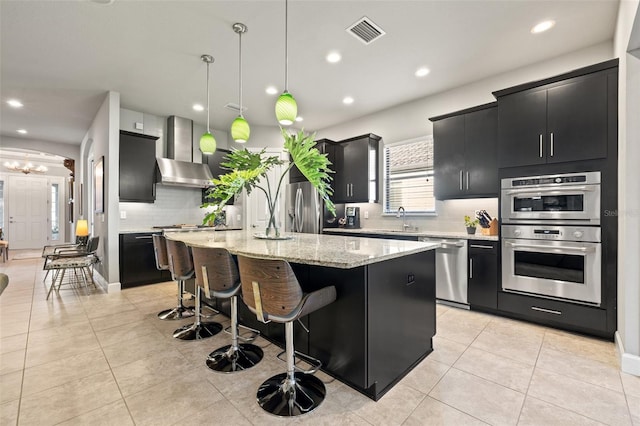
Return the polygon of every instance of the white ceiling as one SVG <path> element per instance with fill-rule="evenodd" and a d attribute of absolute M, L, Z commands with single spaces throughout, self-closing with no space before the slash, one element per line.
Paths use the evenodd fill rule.
<path fill-rule="evenodd" d="M 194 102 L 206 104 L 206 68 L 199 55 L 209 53 L 216 59 L 211 68 L 211 119 L 213 128 L 227 129 L 236 114 L 222 107 L 228 102 L 238 103 L 238 37 L 231 28 L 234 21 L 248 25 L 248 31 L 243 37 L 243 69 L 245 117 L 252 125 L 276 125 L 273 108 L 276 97 L 264 93 L 268 84 L 283 89 L 284 71 L 284 0 L 182 1 L 147 1 L 115 0 L 110 6 L 88 1 L 0 1 L 1 79 L 0 133 L 8 136 L 79 144 L 108 89 L 121 93 L 121 107 L 162 116 L 179 115 L 205 125 L 206 113 L 192 111 Z M 297 98 L 305 129 L 317 130 L 480 79 L 612 39 L 619 0 L 581 1 L 509 0 L 441 1 L 333 1 L 289 0 L 289 90 Z M 368 47 L 345 32 L 346 28 L 365 15 L 388 33 Z M 545 18 L 558 22 L 550 32 L 533 36 L 529 28 Z M 343 59 L 338 65 L 325 62 L 325 55 L 333 50 L 341 52 Z M 417 79 L 413 74 L 420 65 L 431 68 L 429 76 Z M 18 97 L 26 106 L 13 110 L 5 102 Z M 341 101 L 346 94 L 355 98 L 355 103 L 346 107 Z M 23 127 L 30 132 L 23 137 L 15 131 Z"/>

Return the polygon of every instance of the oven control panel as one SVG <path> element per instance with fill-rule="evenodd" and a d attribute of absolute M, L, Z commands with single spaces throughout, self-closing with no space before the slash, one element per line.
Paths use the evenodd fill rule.
<path fill-rule="evenodd" d="M 531 225 L 503 225 L 501 234 L 502 238 L 521 239 L 549 240 L 587 242 L 601 242 L 601 232 L 600 227 L 559 226 Z"/>

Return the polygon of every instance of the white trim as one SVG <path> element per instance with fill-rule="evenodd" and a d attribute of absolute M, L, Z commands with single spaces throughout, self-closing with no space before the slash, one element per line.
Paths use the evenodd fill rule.
<path fill-rule="evenodd" d="M 111 283 L 107 282 L 105 278 L 96 270 L 94 270 L 93 278 L 96 283 L 104 290 L 108 293 L 115 293 L 121 291 L 121 283 L 119 282 Z"/>
<path fill-rule="evenodd" d="M 618 331 L 615 331 L 615 337 L 616 349 L 618 356 L 622 372 L 636 376 L 640 376 L 640 356 L 631 354 L 629 353 L 625 353 L 622 339 Z"/>

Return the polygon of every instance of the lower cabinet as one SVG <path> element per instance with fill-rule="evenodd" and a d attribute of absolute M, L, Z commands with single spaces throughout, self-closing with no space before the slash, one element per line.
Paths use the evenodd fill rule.
<path fill-rule="evenodd" d="M 498 308 L 514 317 L 532 321 L 546 325 L 592 334 L 611 339 L 611 333 L 607 333 L 606 310 L 589 306 L 536 297 L 504 292 L 499 292 L 498 297 Z"/>
<path fill-rule="evenodd" d="M 497 301 L 498 287 L 498 242 L 481 240 L 468 240 L 468 302 L 472 308 L 488 309 L 495 310 L 498 306 Z"/>
<path fill-rule="evenodd" d="M 153 283 L 171 281 L 171 276 L 169 271 L 159 271 L 156 267 L 154 250 L 153 246 L 152 233 L 134 233 L 130 234 L 120 234 L 120 248 L 119 252 L 120 268 L 120 283 L 123 288 Z"/>

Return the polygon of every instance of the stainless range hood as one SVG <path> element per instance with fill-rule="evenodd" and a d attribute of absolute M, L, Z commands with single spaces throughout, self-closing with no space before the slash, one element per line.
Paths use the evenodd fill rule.
<path fill-rule="evenodd" d="M 157 158 L 157 182 L 161 184 L 197 188 L 204 188 L 211 185 L 212 175 L 208 166 L 204 164 L 193 162 L 193 122 L 189 119 L 173 116 L 169 116 L 167 123 L 167 158 Z"/>

